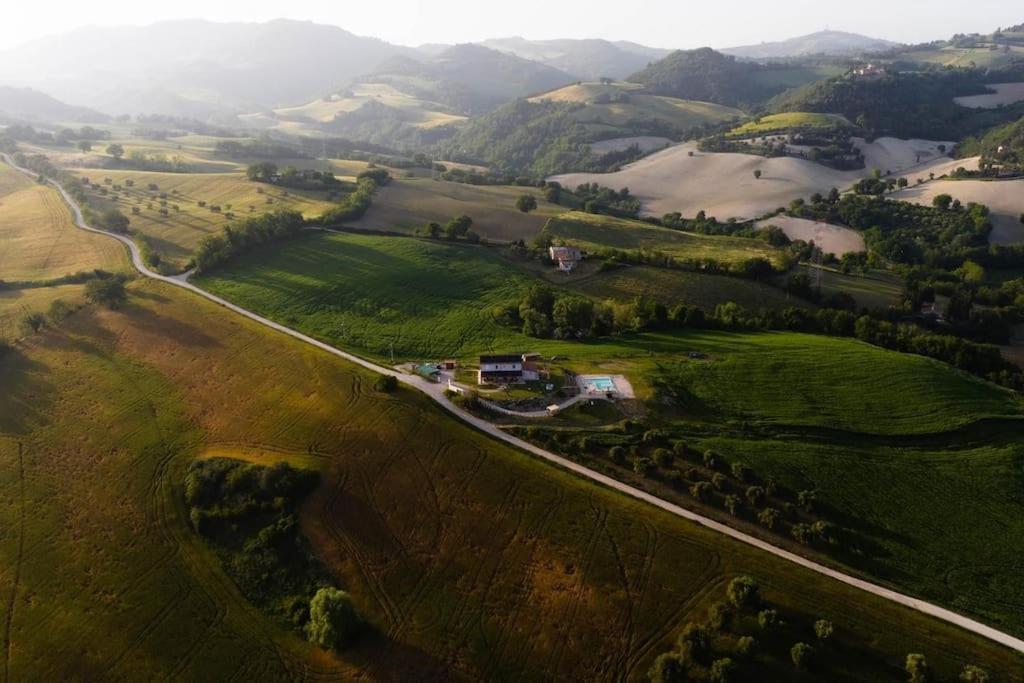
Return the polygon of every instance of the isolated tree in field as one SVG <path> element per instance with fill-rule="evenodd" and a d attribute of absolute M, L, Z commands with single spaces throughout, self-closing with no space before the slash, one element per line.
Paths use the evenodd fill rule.
<path fill-rule="evenodd" d="M 747 576 L 741 576 L 732 580 L 728 586 L 727 591 L 727 596 L 731 604 L 738 609 L 743 609 L 755 607 L 760 603 L 760 591 L 758 583 L 751 577 Z"/>
<path fill-rule="evenodd" d="M 834 634 L 834 626 L 832 622 L 828 620 L 822 619 L 815 622 L 814 627 L 815 633 L 819 641 L 825 642 L 830 640 Z"/>
<path fill-rule="evenodd" d="M 85 286 L 85 296 L 87 300 L 95 304 L 102 305 L 113 310 L 124 304 L 127 298 L 124 283 L 120 278 L 112 278 L 96 279 L 90 280 Z"/>
<path fill-rule="evenodd" d="M 24 314 L 21 319 L 20 326 L 24 334 L 33 334 L 38 332 L 44 327 L 46 320 L 45 316 L 41 313 L 35 312 Z"/>
<path fill-rule="evenodd" d="M 926 658 L 923 654 L 918 654 L 912 653 L 907 655 L 905 665 L 905 670 L 908 675 L 908 679 L 909 683 L 927 683 L 930 679 L 930 672 Z"/>
<path fill-rule="evenodd" d="M 898 187 L 902 189 L 908 187 L 909 183 L 908 179 L 904 177 L 900 177 L 897 181 L 897 183 Z"/>
<path fill-rule="evenodd" d="M 962 683 L 988 683 L 990 679 L 988 672 L 984 669 L 976 665 L 966 664 L 957 679 Z"/>
<path fill-rule="evenodd" d="M 752 172 L 755 178 L 755 179 L 759 179 L 762 177 L 763 173 L 761 169 L 757 169 Z"/>
<path fill-rule="evenodd" d="M 804 671 L 808 670 L 812 662 L 814 651 L 813 647 L 807 643 L 799 642 L 792 647 L 790 652 L 792 661 L 795 667 L 799 670 Z"/>
<path fill-rule="evenodd" d="M 78 142 L 77 146 L 79 150 L 83 152 L 87 152 L 91 151 L 92 147 L 91 142 L 87 140 L 83 140 Z"/>
<path fill-rule="evenodd" d="M 523 213 L 529 213 L 537 208 L 537 200 L 531 195 L 521 195 L 516 201 L 516 208 Z"/>
<path fill-rule="evenodd" d="M 392 375 L 381 375 L 375 380 L 374 387 L 376 391 L 386 393 L 392 393 L 398 389 L 398 381 L 396 377 Z"/>
<path fill-rule="evenodd" d="M 108 145 L 106 149 L 107 154 L 112 157 L 116 160 L 120 160 L 123 156 L 125 151 L 123 146 L 117 143 L 113 143 Z"/>
<path fill-rule="evenodd" d="M 464 215 L 462 215 L 451 220 L 446 227 L 446 234 L 455 237 L 461 237 L 465 236 L 473 225 L 473 221 L 471 217 Z"/>
<path fill-rule="evenodd" d="M 340 589 L 326 587 L 319 589 L 310 602 L 310 617 L 306 629 L 307 636 L 310 642 L 327 649 L 340 650 L 350 644 L 362 628 L 363 624 L 348 594 Z"/>

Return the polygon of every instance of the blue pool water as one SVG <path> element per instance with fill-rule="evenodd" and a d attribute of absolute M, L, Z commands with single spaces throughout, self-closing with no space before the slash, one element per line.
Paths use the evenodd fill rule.
<path fill-rule="evenodd" d="M 615 386 L 614 381 L 608 377 L 592 378 L 590 382 L 598 391 L 615 391 Z"/>

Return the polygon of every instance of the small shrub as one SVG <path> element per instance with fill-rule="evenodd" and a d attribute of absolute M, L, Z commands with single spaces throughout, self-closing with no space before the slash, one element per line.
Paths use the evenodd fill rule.
<path fill-rule="evenodd" d="M 805 671 L 810 668 L 814 654 L 814 649 L 811 645 L 801 642 L 797 642 L 790 650 L 791 659 L 794 665 L 798 670 Z"/>
<path fill-rule="evenodd" d="M 732 580 L 728 586 L 727 591 L 727 596 L 730 603 L 739 610 L 756 607 L 760 602 L 760 592 L 759 585 L 752 577 L 746 576 L 741 576 Z"/>
<path fill-rule="evenodd" d="M 736 462 L 731 465 L 731 471 L 734 478 L 741 482 L 746 481 L 750 474 L 749 468 L 744 463 Z"/>
<path fill-rule="evenodd" d="M 632 464 L 634 472 L 643 476 L 648 477 L 654 473 L 656 467 L 653 461 L 645 457 L 635 457 Z"/>
<path fill-rule="evenodd" d="M 722 658 L 713 662 L 710 671 L 709 676 L 712 683 L 729 683 L 735 679 L 739 668 L 731 658 Z"/>
<path fill-rule="evenodd" d="M 391 375 L 379 375 L 374 382 L 374 390 L 378 392 L 387 393 L 392 393 L 398 389 L 398 381 L 396 377 Z"/>
<path fill-rule="evenodd" d="M 824 619 L 819 619 L 814 624 L 815 633 L 819 641 L 825 642 L 831 640 L 834 634 L 834 626 L 831 621 Z"/>
<path fill-rule="evenodd" d="M 625 449 L 621 446 L 614 446 L 609 449 L 608 455 L 610 459 L 617 464 L 621 465 L 625 464 L 626 458 L 626 454 Z"/>
<path fill-rule="evenodd" d="M 774 609 L 766 609 L 760 611 L 758 614 L 758 624 L 762 630 L 770 630 L 779 624 L 779 619 L 778 612 Z"/>
<path fill-rule="evenodd" d="M 713 451 L 709 450 L 704 452 L 703 457 L 703 462 L 704 466 L 710 469 L 715 469 L 717 464 L 716 456 Z"/>
<path fill-rule="evenodd" d="M 656 448 L 653 454 L 653 460 L 659 467 L 666 468 L 672 465 L 674 458 L 672 453 L 668 450 L 664 448 Z"/>
<path fill-rule="evenodd" d="M 711 497 L 712 489 L 712 484 L 702 481 L 694 484 L 690 487 L 690 495 L 698 501 L 706 501 Z"/>
<path fill-rule="evenodd" d="M 930 678 L 930 670 L 926 658 L 923 654 L 912 654 L 907 655 L 905 663 L 905 670 L 908 675 L 908 679 L 909 683 L 927 683 Z"/>

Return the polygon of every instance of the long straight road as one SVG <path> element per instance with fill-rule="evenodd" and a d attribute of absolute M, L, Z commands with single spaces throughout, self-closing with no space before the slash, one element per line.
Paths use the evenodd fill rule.
<path fill-rule="evenodd" d="M 143 261 L 139 248 L 129 237 L 108 232 L 87 225 L 80 207 L 58 182 L 51 179 L 49 183 L 58 190 L 73 213 L 76 225 L 82 229 L 117 239 L 128 248 L 134 267 L 144 276 L 188 290 L 233 312 L 374 372 L 395 377 L 402 383 L 423 392 L 450 413 L 477 429 L 509 445 L 543 459 L 592 481 L 649 504 L 669 513 L 700 525 L 799 566 L 879 597 L 960 627 L 1024 654 L 1024 640 L 947 609 L 854 576 L 802 556 L 719 522 L 669 502 L 511 435 L 455 405 L 444 394 L 445 386 L 433 383 L 414 375 L 407 375 L 351 354 L 268 319 L 214 295 L 190 283 L 187 275 L 165 276 L 150 270 Z M 3 159 L 14 168 L 31 176 L 32 172 L 16 165 L 8 154 L 2 154 Z"/>

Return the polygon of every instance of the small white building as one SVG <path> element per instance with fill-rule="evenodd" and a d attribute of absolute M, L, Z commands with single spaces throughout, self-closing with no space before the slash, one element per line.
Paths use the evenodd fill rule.
<path fill-rule="evenodd" d="M 579 248 L 566 246 L 551 246 L 549 249 L 549 255 L 550 259 L 557 262 L 559 270 L 566 273 L 571 272 L 582 258 L 582 252 Z"/>

